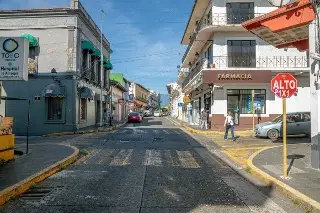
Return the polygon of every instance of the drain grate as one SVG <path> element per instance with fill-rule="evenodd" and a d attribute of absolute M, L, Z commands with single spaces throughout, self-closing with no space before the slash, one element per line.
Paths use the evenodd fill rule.
<path fill-rule="evenodd" d="M 45 198 L 47 196 L 53 191 L 58 188 L 63 188 L 61 187 L 35 187 L 33 188 L 32 188 L 25 193 L 20 196 L 21 199 L 28 201 L 32 201 L 36 202 L 41 200 Z"/>

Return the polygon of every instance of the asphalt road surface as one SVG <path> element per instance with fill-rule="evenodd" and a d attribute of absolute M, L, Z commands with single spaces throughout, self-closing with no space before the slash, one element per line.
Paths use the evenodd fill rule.
<path fill-rule="evenodd" d="M 130 124 L 112 133 L 102 133 L 78 136 L 70 143 L 90 153 L 66 169 L 52 176 L 43 182 L 38 184 L 22 196 L 8 203 L 4 207 L 0 208 L 0 212 L 25 213 L 43 212 L 48 213 L 68 213 L 75 212 L 94 213 L 121 213 L 178 213 L 193 212 L 210 213 L 217 212 L 234 213 L 263 212 L 268 213 L 303 212 L 285 198 L 274 192 L 267 195 L 269 189 L 264 189 L 263 193 L 244 179 L 219 159 L 214 157 L 194 139 L 185 133 L 165 118 L 146 118 L 142 124 Z"/>

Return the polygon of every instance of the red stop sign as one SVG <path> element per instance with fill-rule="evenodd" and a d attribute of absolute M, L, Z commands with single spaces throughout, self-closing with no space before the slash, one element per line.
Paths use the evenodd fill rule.
<path fill-rule="evenodd" d="M 292 75 L 288 73 L 278 73 L 271 81 L 271 90 L 277 97 L 282 98 L 289 98 L 297 92 L 298 87 L 298 83 L 296 78 Z"/>

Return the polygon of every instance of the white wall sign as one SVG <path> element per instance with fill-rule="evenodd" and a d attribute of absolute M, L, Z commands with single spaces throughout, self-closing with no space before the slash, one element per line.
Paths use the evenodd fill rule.
<path fill-rule="evenodd" d="M 23 80 L 28 81 L 28 66 L 29 44 L 29 40 L 19 37 L 0 37 L 0 81 L 19 81 Z"/>

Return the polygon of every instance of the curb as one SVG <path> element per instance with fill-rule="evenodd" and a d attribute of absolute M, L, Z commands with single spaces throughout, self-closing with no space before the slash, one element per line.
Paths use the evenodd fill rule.
<path fill-rule="evenodd" d="M 173 120 L 177 123 L 179 123 L 179 125 L 183 126 L 186 130 L 191 132 L 192 133 L 200 134 L 205 135 L 224 135 L 224 131 L 223 130 L 219 131 L 210 131 L 210 130 L 208 131 L 198 130 L 188 126 L 179 121 L 175 121 L 177 120 L 171 118 L 171 120 Z M 243 134 L 248 135 L 252 135 L 252 130 L 241 130 L 237 131 L 238 136 L 239 135 Z"/>
<path fill-rule="evenodd" d="M 11 199 L 23 193 L 29 189 L 35 184 L 42 181 L 52 175 L 67 167 L 67 166 L 76 161 L 79 157 L 80 156 L 79 149 L 73 146 L 65 145 L 64 146 L 70 147 L 74 150 L 73 154 L 48 167 L 33 175 L 1 191 L 0 192 L 0 206 L 4 204 L 10 200 Z"/>
<path fill-rule="evenodd" d="M 98 128 L 93 130 L 80 131 L 76 132 L 66 132 L 54 133 L 43 135 L 41 136 L 44 137 L 53 137 L 58 136 L 73 135 L 88 134 L 92 133 L 105 132 L 109 132 L 121 127 L 125 125 L 127 123 L 121 123 L 123 124 L 118 124 L 109 128 L 101 129 Z"/>
<path fill-rule="evenodd" d="M 293 188 L 277 179 L 266 173 L 255 166 L 253 164 L 253 159 L 259 154 L 264 151 L 268 149 L 274 148 L 276 147 L 269 147 L 260 150 L 251 155 L 247 161 L 247 164 L 251 171 L 253 175 L 257 177 L 261 180 L 268 184 L 273 184 L 276 188 L 279 191 L 288 197 L 296 202 L 297 202 L 304 207 L 308 209 L 314 209 L 318 211 L 320 211 L 320 203 L 316 201 L 302 193 Z"/>

